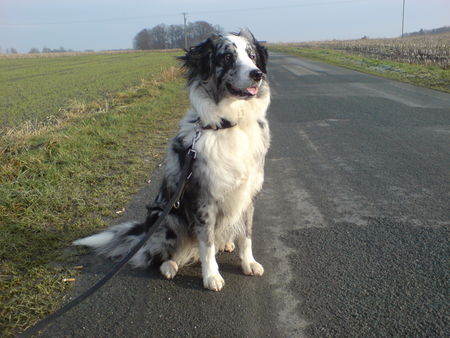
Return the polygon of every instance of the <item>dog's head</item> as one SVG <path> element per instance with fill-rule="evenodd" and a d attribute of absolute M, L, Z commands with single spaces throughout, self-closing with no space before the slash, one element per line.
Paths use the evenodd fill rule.
<path fill-rule="evenodd" d="M 240 33 L 232 34 L 226 36 L 214 35 L 196 46 L 190 48 L 180 59 L 184 62 L 183 66 L 187 71 L 187 76 L 189 85 L 196 85 L 200 84 L 206 87 L 207 91 L 217 102 L 225 97 L 232 96 L 241 99 L 249 99 L 261 96 L 264 90 L 261 85 L 267 80 L 266 75 L 266 67 L 268 55 L 267 49 L 256 40 L 250 31 L 241 29 Z"/>

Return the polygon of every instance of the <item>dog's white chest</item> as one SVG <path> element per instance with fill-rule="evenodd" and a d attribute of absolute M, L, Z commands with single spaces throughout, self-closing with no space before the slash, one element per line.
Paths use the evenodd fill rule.
<path fill-rule="evenodd" d="M 249 125 L 245 128 L 235 127 L 224 130 L 216 131 L 209 131 L 204 134 L 198 144 L 199 157 L 198 160 L 203 161 L 205 165 L 200 166 L 201 170 L 202 180 L 207 181 L 206 185 L 215 199 L 224 201 L 229 198 L 234 198 L 239 197 L 247 199 L 251 199 L 252 195 L 259 189 L 262 182 L 262 163 L 267 149 L 261 129 L 256 122 L 252 125 Z"/>

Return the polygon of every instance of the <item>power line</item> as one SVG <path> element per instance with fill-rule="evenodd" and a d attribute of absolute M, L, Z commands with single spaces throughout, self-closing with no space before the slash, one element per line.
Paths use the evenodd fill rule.
<path fill-rule="evenodd" d="M 25 26 L 34 27 L 42 25 L 62 25 L 75 24 L 98 23 L 123 21 L 142 19 L 156 18 L 167 17 L 178 17 L 180 14 L 171 14 L 165 13 L 167 14 L 160 14 L 143 16 L 121 17 L 109 18 L 101 19 L 83 20 L 79 20 L 59 22 L 32 23 L 28 24 L 0 24 L 0 27 L 15 27 L 13 26 L 21 27 Z"/>
<path fill-rule="evenodd" d="M 190 14 L 223 14 L 235 12 L 243 12 L 254 11 L 269 10 L 284 9 L 306 7 L 312 7 L 330 5 L 337 5 L 349 3 L 359 3 L 368 1 L 370 0 L 339 0 L 335 1 L 331 1 L 315 2 L 298 4 L 275 6 L 240 8 L 234 8 L 214 10 L 190 11 Z M 43 25 L 61 25 L 78 24 L 97 23 L 112 22 L 156 18 L 174 17 L 179 16 L 179 14 L 169 13 L 158 14 L 143 16 L 123 17 L 107 18 L 103 19 L 81 20 L 58 22 L 35 23 L 29 24 L 0 24 L 0 27 L 22 27 L 25 25 L 32 27 Z M 183 15 L 188 13 L 182 13 Z"/>
<path fill-rule="evenodd" d="M 286 5 L 276 6 L 256 7 L 252 8 L 242 8 L 214 10 L 198 11 L 191 12 L 191 14 L 198 14 L 219 13 L 242 12 L 245 11 L 266 10 L 279 9 L 285 9 L 303 7 L 311 7 L 327 5 L 335 5 L 348 3 L 363 2 L 370 0 L 339 0 L 337 1 L 333 1 L 315 2 L 299 4 Z"/>

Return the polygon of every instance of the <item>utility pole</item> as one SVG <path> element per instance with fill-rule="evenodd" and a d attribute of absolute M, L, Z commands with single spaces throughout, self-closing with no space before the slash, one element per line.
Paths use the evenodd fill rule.
<path fill-rule="evenodd" d="M 187 14 L 188 13 L 184 12 L 182 14 L 184 18 L 184 47 L 187 51 L 187 27 L 186 16 Z"/>
<path fill-rule="evenodd" d="M 403 0 L 403 4 L 402 19 L 402 39 L 404 35 L 404 16 L 405 4 L 405 0 Z"/>

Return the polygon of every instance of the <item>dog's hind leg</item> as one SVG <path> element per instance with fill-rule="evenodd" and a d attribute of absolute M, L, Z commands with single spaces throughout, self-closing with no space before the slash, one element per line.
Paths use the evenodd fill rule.
<path fill-rule="evenodd" d="M 161 273 L 165 278 L 170 279 L 174 278 L 176 274 L 178 271 L 178 264 L 173 260 L 167 260 L 161 264 L 160 269 Z"/>
<path fill-rule="evenodd" d="M 222 251 L 231 253 L 232 252 L 234 251 L 235 247 L 235 246 L 234 242 L 230 241 L 226 242 Z"/>
<path fill-rule="evenodd" d="M 252 247 L 252 238 L 251 240 L 252 230 L 254 208 L 252 204 L 245 213 L 244 217 L 245 227 L 245 234 L 239 235 L 238 240 L 239 251 L 239 255 L 241 260 L 241 266 L 243 270 L 244 274 L 248 275 L 257 276 L 261 276 L 264 272 L 263 266 L 256 261 L 253 256 Z"/>
<path fill-rule="evenodd" d="M 224 242 L 220 241 L 218 245 L 219 245 L 219 252 L 226 252 L 230 253 L 234 251 L 235 247 L 234 241 L 234 237 L 229 239 Z"/>
<path fill-rule="evenodd" d="M 178 243 L 178 236 L 176 232 L 176 217 L 169 214 L 164 221 L 157 229 L 152 229 L 153 231 L 151 236 L 144 246 L 136 253 L 130 261 L 133 266 L 138 267 L 159 266 L 169 260 L 172 260 L 174 264 L 169 263 L 159 268 L 165 277 L 170 279 L 174 277 L 178 270 L 178 265 L 172 258 L 177 249 Z M 155 209 L 150 208 L 149 214 L 145 222 L 140 229 L 144 233 L 145 229 L 153 226 L 154 222 L 159 216 L 159 212 L 156 207 Z"/>

